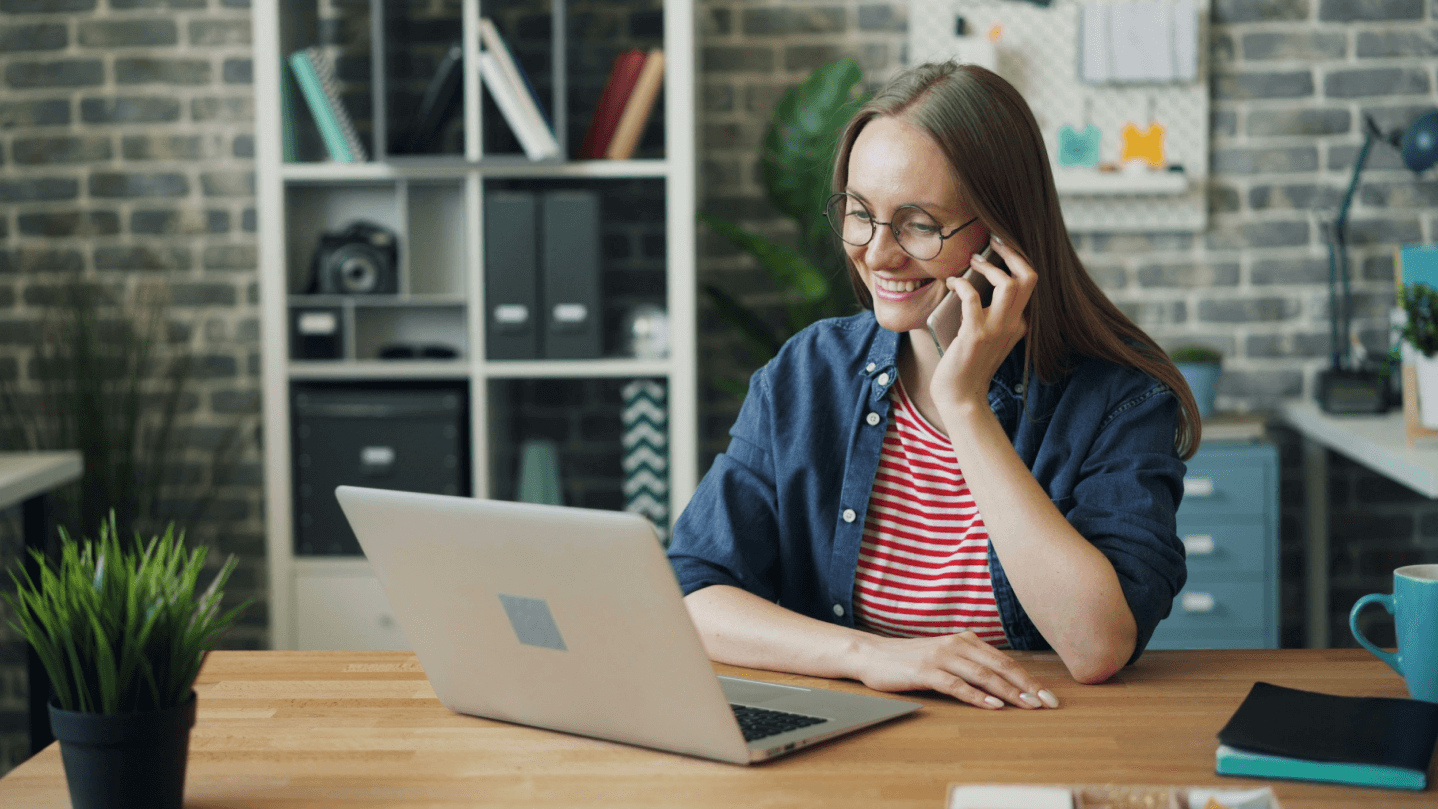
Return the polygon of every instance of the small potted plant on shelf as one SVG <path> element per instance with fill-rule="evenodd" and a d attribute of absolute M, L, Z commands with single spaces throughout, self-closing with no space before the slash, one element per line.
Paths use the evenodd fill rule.
<path fill-rule="evenodd" d="M 1205 346 L 1190 345 L 1177 348 L 1170 352 L 1170 357 L 1188 383 L 1193 394 L 1200 416 L 1207 417 L 1213 415 L 1219 379 L 1221 375 L 1222 353 Z"/>
<path fill-rule="evenodd" d="M 202 546 L 187 554 L 182 532 L 176 537 L 173 524 L 142 547 L 138 533 L 133 544 L 121 541 L 113 513 L 101 524 L 98 541 L 73 541 L 63 529 L 57 563 L 32 550 L 39 567 L 38 581 L 22 568 L 10 571 L 18 592 L 2 595 L 17 619 L 10 624 L 34 647 L 54 688 L 48 714 L 61 751 L 72 804 L 77 809 L 118 809 L 122 807 L 182 807 L 190 731 L 197 715 L 194 683 L 206 654 L 249 602 L 220 613 L 221 590 L 237 563 L 231 556 L 201 593 L 196 590 L 207 552 Z"/>
<path fill-rule="evenodd" d="M 1400 327 L 1402 339 L 1414 350 L 1406 352 L 1406 359 L 1413 364 L 1416 374 L 1420 422 L 1425 428 L 1438 429 L 1438 355 L 1438 314 L 1438 290 L 1425 283 L 1402 285 L 1399 291 L 1399 302 L 1405 316 Z"/>

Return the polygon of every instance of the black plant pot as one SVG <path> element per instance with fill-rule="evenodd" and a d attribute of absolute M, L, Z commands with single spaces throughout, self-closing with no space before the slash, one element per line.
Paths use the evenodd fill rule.
<path fill-rule="evenodd" d="M 194 693 L 181 706 L 150 712 L 111 715 L 61 710 L 52 699 L 48 709 L 54 735 L 59 742 L 73 809 L 182 809 L 190 733 L 196 718 L 196 699 Z"/>

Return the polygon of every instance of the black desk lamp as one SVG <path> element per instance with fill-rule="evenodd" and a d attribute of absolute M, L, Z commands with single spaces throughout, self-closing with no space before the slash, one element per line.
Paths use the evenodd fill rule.
<path fill-rule="evenodd" d="M 1329 281 L 1331 368 L 1320 374 L 1318 396 L 1321 408 L 1330 413 L 1367 413 L 1384 412 L 1388 406 L 1384 380 L 1372 368 L 1354 367 L 1350 354 L 1352 337 L 1350 282 L 1346 234 L 1349 209 L 1372 145 L 1376 142 L 1383 142 L 1399 150 L 1407 168 L 1417 174 L 1438 163 L 1438 109 L 1420 115 L 1405 129 L 1383 134 L 1369 114 L 1364 116 L 1364 141 L 1356 157 L 1352 175 L 1331 230 L 1329 245 L 1330 276 Z M 1337 291 L 1341 283 L 1341 297 Z"/>

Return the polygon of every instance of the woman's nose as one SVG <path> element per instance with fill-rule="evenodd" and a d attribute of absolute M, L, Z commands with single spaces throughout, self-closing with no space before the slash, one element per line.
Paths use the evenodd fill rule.
<path fill-rule="evenodd" d="M 907 254 L 898 243 L 895 233 L 890 226 L 885 224 L 876 226 L 874 235 L 866 247 L 868 263 L 872 266 L 892 266 L 900 263 L 907 258 Z"/>

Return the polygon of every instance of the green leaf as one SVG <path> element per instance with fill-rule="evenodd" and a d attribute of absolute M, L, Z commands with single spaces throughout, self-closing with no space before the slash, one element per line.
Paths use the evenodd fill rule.
<path fill-rule="evenodd" d="M 755 256 L 768 271 L 782 290 L 790 290 L 797 294 L 802 301 L 809 302 L 820 300 L 828 296 L 830 289 L 829 281 L 815 266 L 796 251 L 751 233 L 724 219 L 700 212 L 699 219 L 741 248 Z"/>

